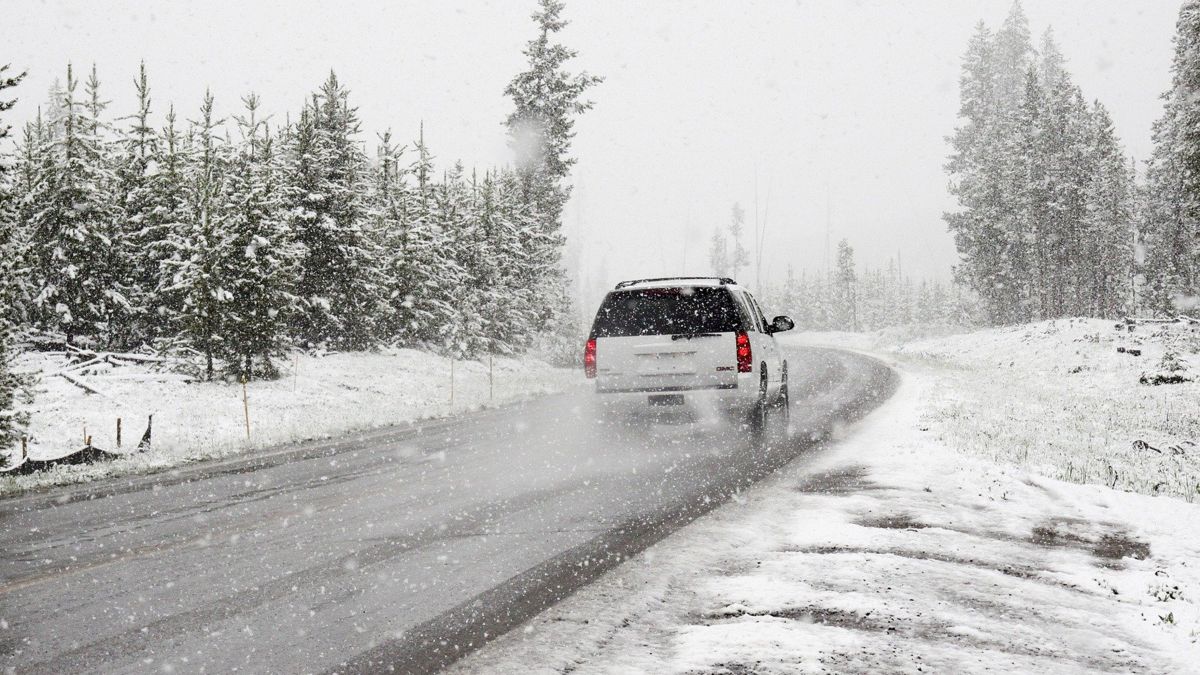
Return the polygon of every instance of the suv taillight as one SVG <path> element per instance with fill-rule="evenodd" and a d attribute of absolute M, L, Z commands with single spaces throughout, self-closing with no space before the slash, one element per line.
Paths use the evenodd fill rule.
<path fill-rule="evenodd" d="M 753 360 L 750 339 L 746 331 L 738 331 L 736 335 L 737 372 L 742 373 L 748 373 L 753 371 Z"/>
<path fill-rule="evenodd" d="M 584 357 L 585 376 L 588 378 L 596 378 L 596 372 L 597 342 L 595 338 L 589 338 L 586 343 Z"/>

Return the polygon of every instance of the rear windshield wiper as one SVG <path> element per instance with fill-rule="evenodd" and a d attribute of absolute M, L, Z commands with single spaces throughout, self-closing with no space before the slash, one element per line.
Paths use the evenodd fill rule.
<path fill-rule="evenodd" d="M 692 334 L 675 334 L 671 336 L 671 340 L 688 340 L 696 338 L 713 337 L 720 337 L 721 333 L 694 333 Z"/>

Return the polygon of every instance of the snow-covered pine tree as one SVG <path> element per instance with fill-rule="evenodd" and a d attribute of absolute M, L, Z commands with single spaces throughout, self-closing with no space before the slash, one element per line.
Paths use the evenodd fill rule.
<path fill-rule="evenodd" d="M 497 204 L 497 188 L 489 171 L 481 178 L 473 174 L 469 218 L 472 223 L 472 234 L 478 258 L 474 262 L 475 268 L 472 274 L 475 296 L 473 310 L 479 314 L 482 324 L 477 338 L 480 353 L 507 353 L 520 338 L 512 334 L 513 318 L 507 315 L 507 296 L 511 289 L 507 276 L 507 269 L 515 265 L 517 261 L 509 257 L 510 251 L 505 248 L 505 226 Z"/>
<path fill-rule="evenodd" d="M 1085 189 L 1085 205 L 1081 257 L 1081 269 L 1088 274 L 1082 281 L 1088 304 L 1081 312 L 1091 316 L 1116 318 L 1131 310 L 1134 268 L 1134 179 L 1129 162 L 1116 136 L 1112 120 L 1106 108 L 1096 101 L 1090 116 L 1092 123 L 1088 153 L 1092 163 L 1092 171 Z"/>
<path fill-rule="evenodd" d="M 33 257 L 30 225 L 34 214 L 41 206 L 34 201 L 38 186 L 48 164 L 47 154 L 51 149 L 50 127 L 45 123 L 40 108 L 34 120 L 26 123 L 18 146 L 17 159 L 14 171 L 10 174 L 12 207 L 15 211 L 10 232 L 8 262 L 11 267 L 13 285 L 8 314 L 13 325 L 31 327 L 38 324 L 39 308 L 35 300 L 40 289 L 35 282 L 36 277 Z"/>
<path fill-rule="evenodd" d="M 367 160 L 357 136 L 360 132 L 357 110 L 348 104 L 349 93 L 332 72 L 304 109 L 294 129 L 290 131 L 288 194 L 293 215 L 292 226 L 298 242 L 304 247 L 296 293 L 304 304 L 295 321 L 296 333 L 303 343 L 361 350 L 375 343 L 375 320 L 388 312 L 379 261 L 381 254 L 367 232 Z"/>
<path fill-rule="evenodd" d="M 556 268 L 548 271 L 543 268 L 552 257 L 545 252 L 562 246 L 561 236 L 544 230 L 538 226 L 540 214 L 523 201 L 521 178 L 517 172 L 505 169 L 495 176 L 496 191 L 493 247 L 504 264 L 500 270 L 502 286 L 508 289 L 503 301 L 507 314 L 505 320 L 508 351 L 516 351 L 526 348 L 539 336 L 543 326 L 543 297 L 536 286 L 537 280 L 546 278 L 549 274 L 562 273 Z M 565 293 L 565 286 L 558 290 Z"/>
<path fill-rule="evenodd" d="M 21 379 L 10 371 L 14 352 L 12 340 L 18 318 L 12 310 L 20 291 L 16 280 L 18 255 L 17 212 L 10 159 L 4 151 L 6 145 L 0 145 L 0 466 L 7 465 L 9 456 L 8 450 L 19 441 L 27 422 L 25 414 L 17 409 L 17 396 L 22 384 Z M 9 73 L 10 64 L 0 65 L 0 114 L 7 112 L 15 105 L 15 99 L 8 99 L 3 91 L 18 86 L 26 73 Z M 8 138 L 11 127 L 0 117 L 0 144 Z"/>
<path fill-rule="evenodd" d="M 222 189 L 223 227 L 229 233 L 228 255 L 222 258 L 221 282 L 231 295 L 222 312 L 224 342 L 220 343 L 220 352 L 230 370 L 241 378 L 274 377 L 279 373 L 272 360 L 282 355 L 289 344 L 289 321 L 298 304 L 293 292 L 301 249 L 292 241 L 280 180 L 281 168 L 266 120 L 259 116 L 260 100 L 254 93 L 243 98 L 244 114 L 236 118 L 241 139 L 231 154 Z"/>
<path fill-rule="evenodd" d="M 13 165 L 5 144 L 0 146 L 0 379 L 5 371 L 6 363 L 4 356 L 7 352 L 5 342 L 11 332 L 22 319 L 18 277 L 20 273 L 22 234 L 19 230 L 20 214 L 18 204 L 23 172 L 30 167 L 21 164 L 19 169 Z M 0 114 L 7 112 L 15 105 L 16 99 L 5 100 L 3 90 L 15 87 L 24 79 L 25 73 L 9 73 L 10 64 L 2 64 L 0 68 Z M 10 137 L 11 127 L 0 116 L 0 144 Z M 31 128 L 26 126 L 26 142 L 34 137 Z"/>
<path fill-rule="evenodd" d="M 1020 0 L 1014 0 L 1006 19 L 994 38 L 994 56 L 995 60 L 993 99 L 999 114 L 1014 111 L 1021 103 L 1025 94 L 1027 71 L 1033 63 L 1035 54 L 1029 22 Z"/>
<path fill-rule="evenodd" d="M 734 279 L 737 280 L 741 269 L 749 264 L 749 253 L 742 242 L 745 220 L 745 212 L 739 203 L 735 202 L 731 210 L 731 219 L 729 225 L 729 232 L 732 243 L 732 248 L 729 255 L 728 266 Z"/>
<path fill-rule="evenodd" d="M 150 123 L 151 99 L 146 69 L 144 61 L 134 82 L 137 100 L 137 111 L 124 119 L 129 123 L 121 131 L 116 172 L 116 194 L 122 220 L 119 228 L 122 232 L 120 259 L 126 261 L 122 282 L 133 310 L 126 342 L 130 345 L 150 341 L 162 333 L 163 327 L 159 319 L 156 296 L 160 260 L 166 252 L 165 242 L 169 231 L 169 221 L 163 219 L 154 185 L 154 174 L 160 169 L 155 160 L 160 154 L 158 132 Z"/>
<path fill-rule="evenodd" d="M 582 97 L 588 89 L 602 82 L 603 78 L 586 73 L 572 74 L 564 69 L 565 64 L 577 55 L 576 51 L 551 41 L 568 23 L 560 17 L 565 4 L 559 0 L 539 0 L 539 10 L 531 16 L 538 28 L 538 37 L 528 42 L 523 52 L 527 59 L 528 68 L 514 77 L 504 91 L 514 102 L 514 110 L 506 120 L 510 145 L 516 156 L 516 165 L 526 201 L 535 204 L 550 229 L 560 228 L 563 209 L 572 189 L 565 182 L 576 160 L 569 155 L 575 118 L 593 107 L 593 103 Z"/>
<path fill-rule="evenodd" d="M 381 253 L 381 274 L 389 309 L 375 323 L 377 337 L 382 343 L 393 344 L 403 340 L 406 296 L 402 280 L 408 272 L 408 219 L 413 207 L 411 191 L 406 183 L 411 168 L 404 164 L 404 147 L 397 146 L 392 139 L 392 134 L 390 130 L 380 134 L 376 153 L 377 161 L 373 167 L 369 198 L 368 217 L 370 225 L 370 236 L 379 244 Z"/>
<path fill-rule="evenodd" d="M 1055 247 L 1060 235 L 1060 224 L 1051 211 L 1056 184 L 1051 169 L 1058 144 L 1055 119 L 1047 101 L 1047 93 L 1037 68 L 1032 65 L 1026 70 L 1024 96 L 1015 114 L 1016 122 L 1004 156 L 1004 190 L 1009 196 L 1001 216 L 1005 226 L 1000 252 L 1004 287 L 991 293 L 1007 307 L 1003 314 L 1005 323 L 1024 322 L 1040 317 L 1051 307 L 1057 269 L 1052 262 L 1058 253 Z"/>
<path fill-rule="evenodd" d="M 1147 248 L 1143 268 L 1147 289 L 1142 293 L 1149 310 L 1163 314 L 1193 311 L 1200 303 L 1200 156 L 1200 109 L 1195 105 L 1200 93 L 1200 0 L 1189 0 L 1182 5 L 1176 26 L 1171 89 L 1164 94 L 1164 111 L 1153 130 L 1154 152 L 1147 164 L 1143 213 L 1140 218 L 1142 240 Z"/>
<path fill-rule="evenodd" d="M 720 227 L 714 229 L 710 244 L 708 255 L 709 261 L 709 265 L 713 275 L 720 277 L 725 277 L 730 275 L 729 270 L 730 266 L 728 246 L 727 240 Z"/>
<path fill-rule="evenodd" d="M 178 246 L 185 240 L 183 234 L 195 219 L 191 208 L 189 183 L 192 133 L 181 134 L 177 126 L 177 117 L 174 105 L 170 105 L 159 138 L 148 175 L 153 210 L 148 214 L 147 226 L 161 232 L 151 249 L 142 251 L 142 255 L 152 258 L 153 283 L 149 287 L 153 290 L 143 298 L 144 310 L 142 316 L 149 331 L 148 340 L 171 342 L 174 331 L 178 326 L 185 296 L 174 288 L 175 282 L 174 276 L 190 253 Z"/>
<path fill-rule="evenodd" d="M 512 274 L 525 259 L 517 244 L 514 248 L 515 229 L 500 210 L 498 189 L 490 173 L 481 178 L 472 174 L 465 206 L 464 226 L 457 238 L 458 260 L 463 269 L 468 289 L 469 301 L 459 309 L 466 312 L 461 321 L 467 341 L 466 355 L 477 356 L 487 353 L 508 353 L 525 342 L 520 319 L 523 308 L 510 294 L 517 292 Z"/>
<path fill-rule="evenodd" d="M 1002 320 L 1005 310 L 1006 271 L 1002 254 L 1006 242 L 1001 217 L 1002 201 L 998 159 L 1005 154 L 999 142 L 1002 136 L 998 130 L 1000 113 L 997 101 L 997 72 L 994 35 L 981 21 L 977 26 L 964 58 L 960 80 L 960 125 L 950 139 L 953 151 L 946 166 L 950 179 L 950 191 L 960 205 L 957 211 L 947 212 L 944 216 L 962 260 L 954 272 L 960 282 L 978 289 L 994 322 Z"/>
<path fill-rule="evenodd" d="M 122 348 L 130 346 L 136 312 L 128 283 L 132 262 L 132 251 L 127 245 L 118 175 L 119 163 L 119 142 L 114 139 L 114 127 L 105 117 L 111 101 L 102 98 L 100 93 L 101 83 L 94 62 L 84 86 L 85 106 L 90 124 L 90 132 L 95 138 L 99 153 L 98 164 L 104 169 L 100 176 L 99 192 L 111 201 L 110 221 L 106 225 L 105 231 L 111 250 L 108 273 L 111 285 L 109 296 L 113 310 L 105 324 L 103 333 L 98 336 L 100 342 L 110 348 Z"/>
<path fill-rule="evenodd" d="M 516 75 L 504 90 L 515 106 L 506 120 L 510 147 L 515 155 L 523 202 L 538 216 L 539 237 L 551 237 L 560 242 L 559 246 L 543 249 L 546 259 L 533 265 L 548 274 L 530 287 L 543 295 L 543 306 L 553 311 L 543 313 L 541 329 L 567 337 L 566 333 L 574 332 L 565 276 L 560 266 L 562 213 L 572 191 L 567 179 L 576 160 L 570 154 L 576 118 L 594 105 L 584 97 L 586 91 L 601 82 L 602 78 L 583 72 L 574 75 L 565 69 L 566 63 L 576 56 L 576 52 L 552 40 L 568 23 L 560 17 L 565 5 L 559 0 L 539 0 L 539 10 L 531 16 L 537 26 L 537 36 L 528 42 L 523 52 L 527 59 L 527 69 Z"/>
<path fill-rule="evenodd" d="M 837 329 L 842 330 L 850 330 L 855 331 L 859 330 L 857 307 L 857 281 L 853 249 L 845 238 L 838 243 L 836 266 L 837 264 Z"/>
<path fill-rule="evenodd" d="M 431 217 L 432 231 L 439 233 L 443 242 L 443 253 L 453 264 L 443 266 L 441 282 L 446 295 L 445 299 L 452 311 L 436 339 L 438 349 L 455 358 L 465 358 L 477 354 L 480 346 L 477 341 L 483 334 L 482 317 L 478 314 L 476 284 L 480 270 L 480 251 L 475 248 L 475 234 L 468 203 L 469 193 L 463 181 L 463 166 L 457 163 L 453 169 L 444 175 L 442 181 L 433 186 Z"/>
<path fill-rule="evenodd" d="M 130 305 L 120 292 L 116 272 L 120 267 L 113 228 L 118 218 L 112 193 L 113 177 L 107 161 L 102 121 L 92 115 L 100 110 L 97 95 L 90 104 L 76 96 L 77 83 L 72 67 L 68 64 L 66 84 L 52 110 L 48 147 L 38 152 L 42 165 L 29 199 L 36 207 L 30 216 L 30 251 L 42 327 L 62 332 L 69 345 L 84 340 L 108 344 L 113 338 L 112 329 Z"/>
<path fill-rule="evenodd" d="M 426 144 L 422 125 L 414 146 L 417 156 L 411 172 L 416 182 L 405 194 L 406 199 L 394 202 L 395 213 L 400 229 L 389 241 L 400 248 L 390 251 L 390 306 L 398 343 L 410 346 L 425 346 L 439 344 L 444 331 L 455 319 L 456 311 L 452 303 L 453 291 L 451 280 L 462 276 L 453 256 L 447 235 L 436 223 L 436 205 L 433 158 Z"/>
<path fill-rule="evenodd" d="M 189 147 L 190 159 L 181 166 L 184 189 L 184 204 L 173 221 L 167 242 L 168 256 L 162 261 L 160 287 L 168 320 L 178 336 L 204 356 L 206 377 L 211 380 L 216 371 L 216 360 L 226 341 L 226 314 L 232 295 L 222 275 L 227 266 L 226 261 L 230 254 L 232 237 L 226 226 L 222 189 L 228 165 L 228 149 L 219 135 L 222 120 L 215 118 L 213 95 L 206 90 L 198 120 L 191 122 Z"/>
<path fill-rule="evenodd" d="M 1094 161 L 1090 154 L 1092 130 L 1091 114 L 1080 89 L 1072 81 L 1050 32 L 1044 38 L 1041 64 L 1042 82 L 1045 89 L 1045 155 L 1041 159 L 1047 187 L 1041 222 L 1046 234 L 1042 246 L 1047 252 L 1042 261 L 1048 265 L 1041 276 L 1047 282 L 1035 318 L 1051 318 L 1085 314 L 1091 303 L 1087 300 L 1090 261 L 1086 257 L 1086 235 L 1083 230 L 1086 214 L 1085 195 L 1094 171 Z"/>
<path fill-rule="evenodd" d="M 986 255 L 993 256 L 989 264 L 992 275 L 986 290 L 996 321 L 1002 323 L 1026 322 L 1032 317 L 1027 288 L 1032 266 L 1029 260 L 1032 224 L 1028 215 L 1028 159 L 1022 139 L 1034 113 L 1029 108 L 1029 95 L 1037 81 L 1031 33 L 1027 17 L 1019 0 L 1015 0 L 1006 19 L 994 39 L 993 89 L 992 110 L 982 160 L 985 166 L 987 188 L 992 201 L 983 216 L 999 225 L 989 238 Z M 901 278 L 901 290 L 912 297 L 911 283 Z"/>

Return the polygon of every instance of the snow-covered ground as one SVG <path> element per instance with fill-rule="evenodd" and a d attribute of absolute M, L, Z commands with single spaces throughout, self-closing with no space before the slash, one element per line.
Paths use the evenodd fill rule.
<path fill-rule="evenodd" d="M 1200 477 L 1183 463 L 1171 490 L 1151 488 L 1163 471 L 1157 461 L 1195 460 L 1194 450 L 1161 457 L 1113 455 L 1127 435 L 1188 448 L 1195 419 L 1173 426 L 1166 416 L 1196 415 L 1195 384 L 1147 387 L 1136 381 L 1185 336 L 1116 335 L 1110 322 L 1070 321 L 920 340 L 906 344 L 858 338 L 857 347 L 879 353 L 882 342 L 903 379 L 892 401 L 837 440 L 669 538 L 542 615 L 458 664 L 459 672 L 1046 672 L 1196 673 L 1200 657 L 1200 507 L 1175 490 Z M 1076 467 L 1117 460 L 1132 474 L 1110 489 L 1102 476 L 1069 474 L 1070 482 L 1053 478 L 1065 457 Z M 1105 422 L 1120 407 L 1157 414 L 1157 419 L 1140 420 L 1133 412 Z M 1116 352 L 1115 346 L 1134 344 L 1144 350 L 1140 358 Z"/>
<path fill-rule="evenodd" d="M 81 482 L 109 476 L 155 470 L 198 459 L 232 455 L 250 449 L 368 429 L 461 412 L 559 390 L 581 381 L 578 370 L 555 368 L 535 359 L 494 358 L 490 389 L 488 362 L 455 362 L 452 404 L 450 360 L 422 351 L 403 349 L 377 353 L 344 353 L 319 356 L 298 355 L 285 365 L 286 375 L 274 381 L 251 381 L 246 389 L 251 433 L 247 436 L 242 386 L 235 383 L 187 383 L 174 379 L 145 381 L 147 370 L 136 366 L 104 367 L 79 378 L 104 394 L 89 393 L 53 373 L 61 366 L 62 358 L 26 353 L 17 368 L 42 373 L 31 410 L 29 456 L 34 459 L 56 458 L 83 447 L 85 433 L 96 447 L 116 451 L 116 419 L 123 420 L 122 450 L 131 454 L 114 461 L 81 466 L 63 466 L 26 476 L 0 476 L 0 495 L 45 485 Z M 142 453 L 135 449 L 153 413 L 152 450 Z"/>
<path fill-rule="evenodd" d="M 1185 324 L 1144 324 L 1118 329 L 1116 322 L 1093 319 L 1070 319 L 925 338 L 894 332 L 858 336 L 819 334 L 799 335 L 802 342 L 856 347 L 936 372 L 938 385 L 932 389 L 922 415 L 938 439 L 978 456 L 1024 467 L 1045 476 L 1148 494 L 1172 495 L 1200 502 L 1200 326 Z M 1153 386 L 1139 383 L 1142 376 L 1160 372 L 1165 352 L 1176 353 L 1190 382 Z"/>

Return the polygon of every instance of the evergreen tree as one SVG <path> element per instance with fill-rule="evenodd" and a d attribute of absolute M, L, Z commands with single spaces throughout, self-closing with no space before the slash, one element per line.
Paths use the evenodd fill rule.
<path fill-rule="evenodd" d="M 40 108 L 34 121 L 26 123 L 18 149 L 16 166 L 10 177 L 10 189 L 11 226 L 6 235 L 10 255 L 6 256 L 10 274 L 10 303 L 7 314 L 10 325 L 32 327 L 38 322 L 38 308 L 35 299 L 40 289 L 36 283 L 35 262 L 32 252 L 32 232 L 28 225 L 41 207 L 34 199 L 40 181 L 47 165 L 46 155 L 51 148 L 49 124 L 44 123 Z"/>
<path fill-rule="evenodd" d="M 568 23 L 560 17 L 565 4 L 559 0 L 539 0 L 539 10 L 532 15 L 538 31 L 537 36 L 527 43 L 523 52 L 527 59 L 528 68 L 515 76 L 504 90 L 515 106 L 506 120 L 510 147 L 514 150 L 523 203 L 538 215 L 536 238 L 547 243 L 558 242 L 539 251 L 544 258 L 530 266 L 545 273 L 530 286 L 543 298 L 542 306 L 548 310 L 541 313 L 542 327 L 564 333 L 572 323 L 564 318 L 571 312 L 564 274 L 560 266 L 562 243 L 562 213 L 571 192 L 567 179 L 576 160 L 569 154 L 576 117 L 590 109 L 594 104 L 583 97 L 586 91 L 603 80 L 599 77 L 584 73 L 572 74 L 565 69 L 566 63 L 576 56 L 576 52 L 552 40 Z"/>
<path fill-rule="evenodd" d="M 405 149 L 394 144 L 390 130 L 380 135 L 376 163 L 373 169 L 369 203 L 370 236 L 379 244 L 381 251 L 381 274 L 389 309 L 376 322 L 377 337 L 387 344 L 402 341 L 406 309 L 405 302 L 412 303 L 407 297 L 404 279 L 408 273 L 409 256 L 408 243 L 409 218 L 413 208 L 411 191 L 406 183 L 410 168 L 402 163 Z"/>
<path fill-rule="evenodd" d="M 311 345 L 327 344 L 336 348 L 363 349 L 375 341 L 375 320 L 387 311 L 379 262 L 381 255 L 367 233 L 367 205 L 364 198 L 368 176 L 365 155 L 356 138 L 360 131 L 357 111 L 348 104 L 348 93 L 333 72 L 306 106 L 295 129 L 290 132 L 288 197 L 293 212 L 292 227 L 303 251 L 296 293 L 305 304 L 297 316 L 295 329 L 301 340 Z"/>
<path fill-rule="evenodd" d="M 1107 318 L 1117 318 L 1131 309 L 1134 272 L 1134 178 L 1131 167 L 1116 137 L 1111 117 L 1103 105 L 1095 101 L 1091 118 L 1093 122 L 1088 153 L 1095 165 L 1086 188 L 1082 238 L 1083 252 L 1081 262 L 1087 276 L 1081 283 L 1087 290 L 1087 305 L 1080 313 Z"/>
<path fill-rule="evenodd" d="M 10 367 L 14 354 L 13 336 L 16 329 L 16 317 L 11 310 L 16 304 L 18 285 L 16 281 L 18 255 L 16 209 L 9 160 L 0 144 L 0 466 L 9 463 L 7 451 L 19 441 L 28 420 L 25 414 L 17 409 L 17 398 L 23 383 L 19 377 L 12 373 Z M 16 87 L 25 76 L 24 72 L 12 74 L 6 72 L 10 65 L 0 65 L 0 115 L 15 106 L 16 99 L 5 99 L 4 90 Z M 11 128 L 0 116 L 0 143 L 8 137 Z"/>
<path fill-rule="evenodd" d="M 1052 168 L 1055 144 L 1055 125 L 1047 100 L 1047 93 L 1037 69 L 1031 65 L 1026 71 L 1025 94 L 1017 113 L 1016 132 L 1006 156 L 1010 168 L 1005 188 L 1013 197 L 1004 208 L 1011 210 L 1002 214 L 1006 227 L 1000 262 L 1005 287 L 995 290 L 992 296 L 1002 303 L 1001 317 L 1004 323 L 1026 322 L 1047 312 L 1051 305 L 1051 295 L 1057 270 L 1053 262 L 1057 222 L 1052 211 L 1056 177 Z"/>
<path fill-rule="evenodd" d="M 230 295 L 227 308 L 221 311 L 225 339 L 220 346 L 221 353 L 233 372 L 246 380 L 255 376 L 274 377 L 278 373 L 272 359 L 282 355 L 288 344 L 288 323 L 297 305 L 293 290 L 300 252 L 291 240 L 280 182 L 281 171 L 267 123 L 259 117 L 260 98 L 251 94 L 243 98 L 246 114 L 236 118 L 241 137 L 240 143 L 232 154 L 222 187 L 223 225 L 229 234 L 229 253 L 222 260 L 221 278 Z"/>
<path fill-rule="evenodd" d="M 995 44 L 991 31 L 981 22 L 969 44 L 960 79 L 961 104 L 959 113 L 962 123 L 950 140 L 953 152 L 946 167 L 951 179 L 950 191 L 957 199 L 961 209 L 944 216 L 962 260 L 956 270 L 957 279 L 978 290 L 993 320 L 1001 320 L 1010 301 L 1003 296 L 1008 288 L 1004 263 L 1005 234 L 1002 225 L 1003 198 L 1000 167 L 996 159 L 1004 154 L 999 141 L 1004 136 L 997 128 L 999 124 Z"/>
<path fill-rule="evenodd" d="M 454 258 L 447 232 L 440 227 L 437 217 L 437 187 L 433 179 L 433 159 L 425 142 L 423 125 L 415 145 L 417 159 L 412 172 L 416 182 L 407 198 L 395 202 L 398 236 L 391 239 L 398 248 L 393 250 L 392 282 L 395 286 L 389 293 L 400 343 L 410 346 L 440 345 L 448 329 L 457 318 L 454 303 L 453 280 L 461 278 L 461 270 Z"/>
<path fill-rule="evenodd" d="M 174 220 L 167 244 L 169 255 L 162 263 L 163 279 L 159 288 L 170 311 L 167 318 L 177 334 L 204 356 L 206 377 L 211 380 L 216 371 L 216 358 L 222 351 L 227 340 L 225 315 L 233 296 L 223 276 L 232 247 L 232 236 L 227 228 L 222 189 L 228 165 L 228 150 L 218 134 L 222 120 L 215 118 L 213 95 L 206 91 L 198 120 L 191 122 L 191 160 L 184 164 L 182 174 L 185 189 L 183 207 Z"/>
<path fill-rule="evenodd" d="M 1000 30 L 996 33 L 994 47 L 995 66 L 993 94 L 997 112 L 1003 117 L 1007 113 L 1011 113 L 1019 107 L 1026 91 L 1026 76 L 1035 56 L 1028 19 L 1019 0 L 1014 0 L 1009 12 Z"/>
<path fill-rule="evenodd" d="M 534 262 L 542 258 L 536 251 L 540 248 L 557 245 L 553 239 L 538 241 L 539 231 L 534 225 L 536 216 L 522 206 L 519 178 L 511 172 L 486 176 L 480 191 L 480 224 L 489 243 L 491 286 L 481 310 L 490 320 L 488 333 L 490 351 L 502 353 L 514 353 L 526 348 L 537 334 L 538 298 L 524 280 L 540 273 L 529 271 Z"/>
<path fill-rule="evenodd" d="M 1143 213 L 1141 217 L 1142 238 L 1147 248 L 1143 270 L 1147 285 L 1145 295 L 1149 310 L 1169 314 L 1196 308 L 1200 297 L 1200 112 L 1195 103 L 1200 97 L 1200 0 L 1189 0 L 1182 5 L 1176 26 L 1175 49 L 1172 65 L 1172 87 L 1164 96 L 1164 114 L 1155 124 L 1153 134 L 1154 152 L 1147 166 Z"/>
<path fill-rule="evenodd" d="M 468 209 L 468 194 L 462 179 L 462 165 L 457 163 L 454 168 L 444 176 L 441 182 L 433 186 L 430 216 L 433 228 L 443 241 L 442 251 L 452 264 L 444 265 L 441 282 L 447 305 L 452 310 L 435 338 L 435 344 L 442 351 L 458 359 L 476 354 L 479 346 L 473 339 L 483 333 L 477 308 L 476 290 L 473 286 L 480 269 L 480 252 L 473 247 L 474 229 Z"/>
<path fill-rule="evenodd" d="M 744 231 L 745 211 L 736 201 L 732 208 L 729 229 L 730 237 L 732 241 L 732 249 L 729 256 L 728 265 L 734 279 L 737 279 L 741 269 L 749 263 L 749 254 L 742 242 Z"/>
<path fill-rule="evenodd" d="M 138 259 L 138 264 L 146 266 L 146 273 L 155 275 L 147 283 L 153 290 L 144 297 L 140 310 L 147 333 L 144 337 L 151 340 L 166 339 L 176 329 L 185 307 L 185 295 L 175 288 L 175 274 L 191 256 L 190 245 L 186 246 L 194 215 L 190 209 L 191 158 L 189 137 L 181 134 L 176 126 L 177 117 L 173 104 L 167 111 L 166 121 L 150 165 L 154 169 L 147 174 L 152 206 L 142 231 L 150 240 Z"/>
<path fill-rule="evenodd" d="M 847 240 L 843 239 L 838 243 L 837 258 L 837 299 L 838 317 L 837 322 L 839 330 L 858 330 L 857 297 L 855 265 L 852 248 Z"/>
<path fill-rule="evenodd" d="M 22 164 L 21 171 L 16 171 L 4 149 L 5 145 L 0 145 L 0 378 L 4 377 L 6 348 L 5 341 L 23 318 L 18 308 L 20 296 L 18 278 L 20 273 L 21 237 L 18 226 L 20 214 L 18 199 L 22 173 L 27 167 Z M 25 73 L 8 74 L 9 65 L 0 65 L 0 97 L 4 96 L 3 91 L 17 86 L 25 77 Z M 10 137 L 11 127 L 0 116 L 0 144 Z M 15 106 L 16 100 L 0 98 L 0 115 Z M 30 138 L 31 130 L 27 127 L 26 140 Z"/>
<path fill-rule="evenodd" d="M 113 175 L 107 163 L 105 142 L 100 136 L 104 124 L 92 115 L 100 110 L 93 76 L 90 101 L 81 101 L 76 95 L 77 83 L 72 68 L 68 65 L 66 85 L 55 102 L 47 147 L 38 151 L 41 164 L 29 200 L 38 206 L 29 219 L 31 251 L 41 325 L 62 332 L 68 344 L 76 344 L 80 338 L 110 344 L 114 339 L 113 330 L 130 305 L 118 288 L 119 255 L 112 230 L 117 217 L 111 190 Z"/>
<path fill-rule="evenodd" d="M 165 242 L 169 232 L 169 221 L 163 219 L 154 185 L 155 174 L 162 169 L 156 161 L 160 154 L 158 133 L 150 123 L 151 100 L 146 68 L 143 62 L 134 83 L 137 99 L 137 111 L 127 118 L 129 125 L 123 129 L 120 142 L 121 150 L 116 172 L 118 206 L 121 211 L 122 248 L 119 258 L 127 263 L 122 271 L 122 285 L 126 290 L 132 309 L 131 323 L 124 341 L 130 345 L 151 340 L 163 331 L 155 309 L 157 304 L 155 297 L 159 275 L 159 261 L 166 251 Z"/>
<path fill-rule="evenodd" d="M 720 228 L 716 228 L 710 241 L 709 255 L 709 264 L 713 274 L 719 277 L 725 277 L 730 276 L 730 266 L 728 244 L 724 234 Z"/>
<path fill-rule="evenodd" d="M 528 69 L 515 76 L 504 91 L 514 102 L 514 110 L 506 120 L 510 145 L 515 153 L 524 197 L 542 213 L 548 228 L 555 230 L 561 227 L 562 210 L 570 194 L 570 186 L 564 183 L 576 160 L 569 154 L 576 116 L 592 108 L 593 102 L 582 98 L 586 90 L 602 82 L 602 78 L 585 73 L 571 74 L 563 68 L 578 52 L 551 41 L 568 23 L 559 17 L 565 5 L 560 0 L 540 0 L 540 10 L 531 16 L 538 27 L 538 36 L 527 44 L 524 53 L 528 61 Z"/>

